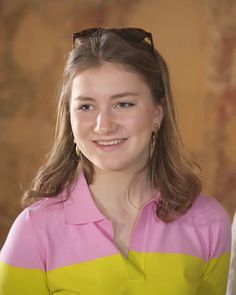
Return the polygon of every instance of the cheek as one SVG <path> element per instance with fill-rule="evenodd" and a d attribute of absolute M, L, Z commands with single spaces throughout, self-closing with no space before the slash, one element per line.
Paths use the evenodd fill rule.
<path fill-rule="evenodd" d="M 125 123 L 126 125 L 131 127 L 134 130 L 148 132 L 150 129 L 150 132 L 152 132 L 154 120 L 154 114 L 153 109 L 149 108 L 144 106 L 140 111 L 136 113 L 134 117 L 128 118 L 127 119 Z"/>
<path fill-rule="evenodd" d="M 78 117 L 75 114 L 71 114 L 70 119 L 70 120 L 72 131 L 75 137 L 81 136 L 80 135 L 81 131 L 81 127 L 83 126 L 80 121 Z"/>
<path fill-rule="evenodd" d="M 90 120 L 86 120 L 83 116 L 79 116 L 76 114 L 71 114 L 70 120 L 71 124 L 72 131 L 74 135 L 75 138 L 80 139 L 87 137 L 89 137 L 88 136 L 90 132 L 91 126 Z"/>
<path fill-rule="evenodd" d="M 153 125 L 149 117 L 141 116 L 135 119 L 133 117 L 132 119 L 128 118 L 125 120 L 123 120 L 122 124 L 126 130 L 127 130 L 132 134 L 137 136 L 138 137 L 140 136 L 144 137 L 148 137 L 147 138 L 151 136 Z"/>
<path fill-rule="evenodd" d="M 73 133 L 75 133 L 78 128 L 78 120 L 76 120 L 76 118 L 72 113 L 70 116 L 70 122 Z"/>

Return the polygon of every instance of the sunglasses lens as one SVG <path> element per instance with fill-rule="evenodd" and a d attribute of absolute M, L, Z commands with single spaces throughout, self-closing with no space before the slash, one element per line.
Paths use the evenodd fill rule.
<path fill-rule="evenodd" d="M 140 42 L 144 40 L 147 35 L 145 31 L 141 29 L 122 29 L 124 30 L 120 30 L 119 33 L 123 38 L 132 42 Z"/>
<path fill-rule="evenodd" d="M 86 29 L 79 32 L 73 34 L 73 46 L 75 46 L 75 43 L 77 39 L 86 38 L 91 37 L 93 33 L 94 33 L 99 30 L 97 29 L 99 28 L 92 28 L 90 29 Z"/>

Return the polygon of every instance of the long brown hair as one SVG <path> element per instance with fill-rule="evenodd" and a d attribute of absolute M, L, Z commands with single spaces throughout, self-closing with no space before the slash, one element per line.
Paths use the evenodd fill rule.
<path fill-rule="evenodd" d="M 183 146 L 177 125 L 170 85 L 169 74 L 165 61 L 156 49 L 154 53 L 150 48 L 150 45 L 145 41 L 133 44 L 122 38 L 117 34 L 111 31 L 100 29 L 90 37 L 81 39 L 69 55 L 65 68 L 58 105 L 55 138 L 54 144 L 45 163 L 39 170 L 32 184 L 31 189 L 25 192 L 22 199 L 22 204 L 26 206 L 33 202 L 44 197 L 52 197 L 56 196 L 65 189 L 69 189 L 77 174 L 77 170 L 79 166 L 83 169 L 87 180 L 89 184 L 93 182 L 93 175 L 94 173 L 92 164 L 82 153 L 79 158 L 76 153 L 73 135 L 70 122 L 70 106 L 71 85 L 74 77 L 79 73 L 87 69 L 97 67 L 106 62 L 123 65 L 128 70 L 137 73 L 147 84 L 150 88 L 155 103 L 161 105 L 164 111 L 164 116 L 158 134 L 158 138 L 153 151 L 147 164 L 149 180 L 153 188 L 159 188 L 162 197 L 159 203 L 156 213 L 159 218 L 165 222 L 170 222 L 186 212 L 191 206 L 199 193 L 201 189 L 201 183 L 194 171 L 195 165 L 187 156 Z"/>

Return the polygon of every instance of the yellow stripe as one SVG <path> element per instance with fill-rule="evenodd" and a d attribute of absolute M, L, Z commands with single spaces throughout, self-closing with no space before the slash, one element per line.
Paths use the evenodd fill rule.
<path fill-rule="evenodd" d="M 48 275 L 55 291 L 58 287 L 59 280 L 70 291 L 80 290 L 82 294 L 86 294 L 90 295 L 95 294 L 113 295 L 117 294 L 141 295 L 145 294 L 154 295 L 198 295 L 199 286 L 202 282 L 202 278 L 204 270 L 213 263 L 218 262 L 214 273 L 211 274 L 211 279 L 214 283 L 214 290 L 217 290 L 220 284 L 227 279 L 227 268 L 229 255 L 223 255 L 220 259 L 215 259 L 208 263 L 197 257 L 183 254 L 173 254 L 145 253 L 131 252 L 129 258 L 134 263 L 128 263 L 119 255 L 97 259 L 92 261 L 62 268 L 50 271 Z M 208 293 L 203 291 L 201 294 L 208 295 L 215 294 L 214 292 Z M 217 281 L 218 276 L 221 275 L 221 279 Z M 221 295 L 226 295 L 222 291 Z M 72 286 L 71 282 L 75 284 Z"/>
<path fill-rule="evenodd" d="M 0 261 L 0 295 L 46 295 L 50 294 L 47 287 L 46 280 L 46 275 L 43 271 L 36 269 L 30 269 L 15 267 L 4 263 Z"/>
<path fill-rule="evenodd" d="M 203 283 L 200 288 L 199 291 L 199 295 L 212 294 L 216 295 L 220 295 L 224 294 L 225 295 L 226 285 L 227 287 L 228 273 L 230 261 L 230 253 L 225 253 L 227 254 L 223 254 L 220 258 L 215 258 L 213 259 L 209 262 L 205 264 L 204 274 L 203 279 Z"/>
<path fill-rule="evenodd" d="M 197 257 L 181 254 L 172 254 L 146 253 L 130 252 L 129 258 L 131 262 L 127 262 L 121 255 L 117 255 L 105 257 L 82 263 L 68 266 L 49 271 L 46 275 L 41 270 L 32 270 L 14 267 L 2 263 L 0 269 L 0 287 L 4 286 L 4 292 L 0 294 L 9 295 L 43 295 L 56 293 L 62 295 L 82 294 L 91 295 L 97 294 L 100 295 L 141 295 L 145 294 L 152 295 L 220 295 L 225 295 L 225 287 L 229 262 L 229 254 L 224 254 L 219 258 L 213 259 L 208 263 Z M 47 276 L 49 287 L 52 293 L 49 293 L 45 282 Z M 201 283 L 204 277 L 204 284 Z"/>

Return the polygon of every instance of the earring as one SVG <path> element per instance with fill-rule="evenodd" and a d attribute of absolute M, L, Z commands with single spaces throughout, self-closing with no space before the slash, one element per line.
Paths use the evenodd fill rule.
<path fill-rule="evenodd" d="M 75 150 L 78 157 L 80 156 L 80 151 L 77 144 L 76 143 L 75 138 L 74 140 L 75 146 L 76 146 Z"/>
<path fill-rule="evenodd" d="M 153 152 L 157 141 L 158 135 L 159 125 L 157 124 L 155 124 L 154 127 L 152 134 L 151 147 L 151 156 Z"/>
<path fill-rule="evenodd" d="M 79 158 L 80 155 L 80 151 L 77 145 L 76 146 L 76 153 Z"/>

